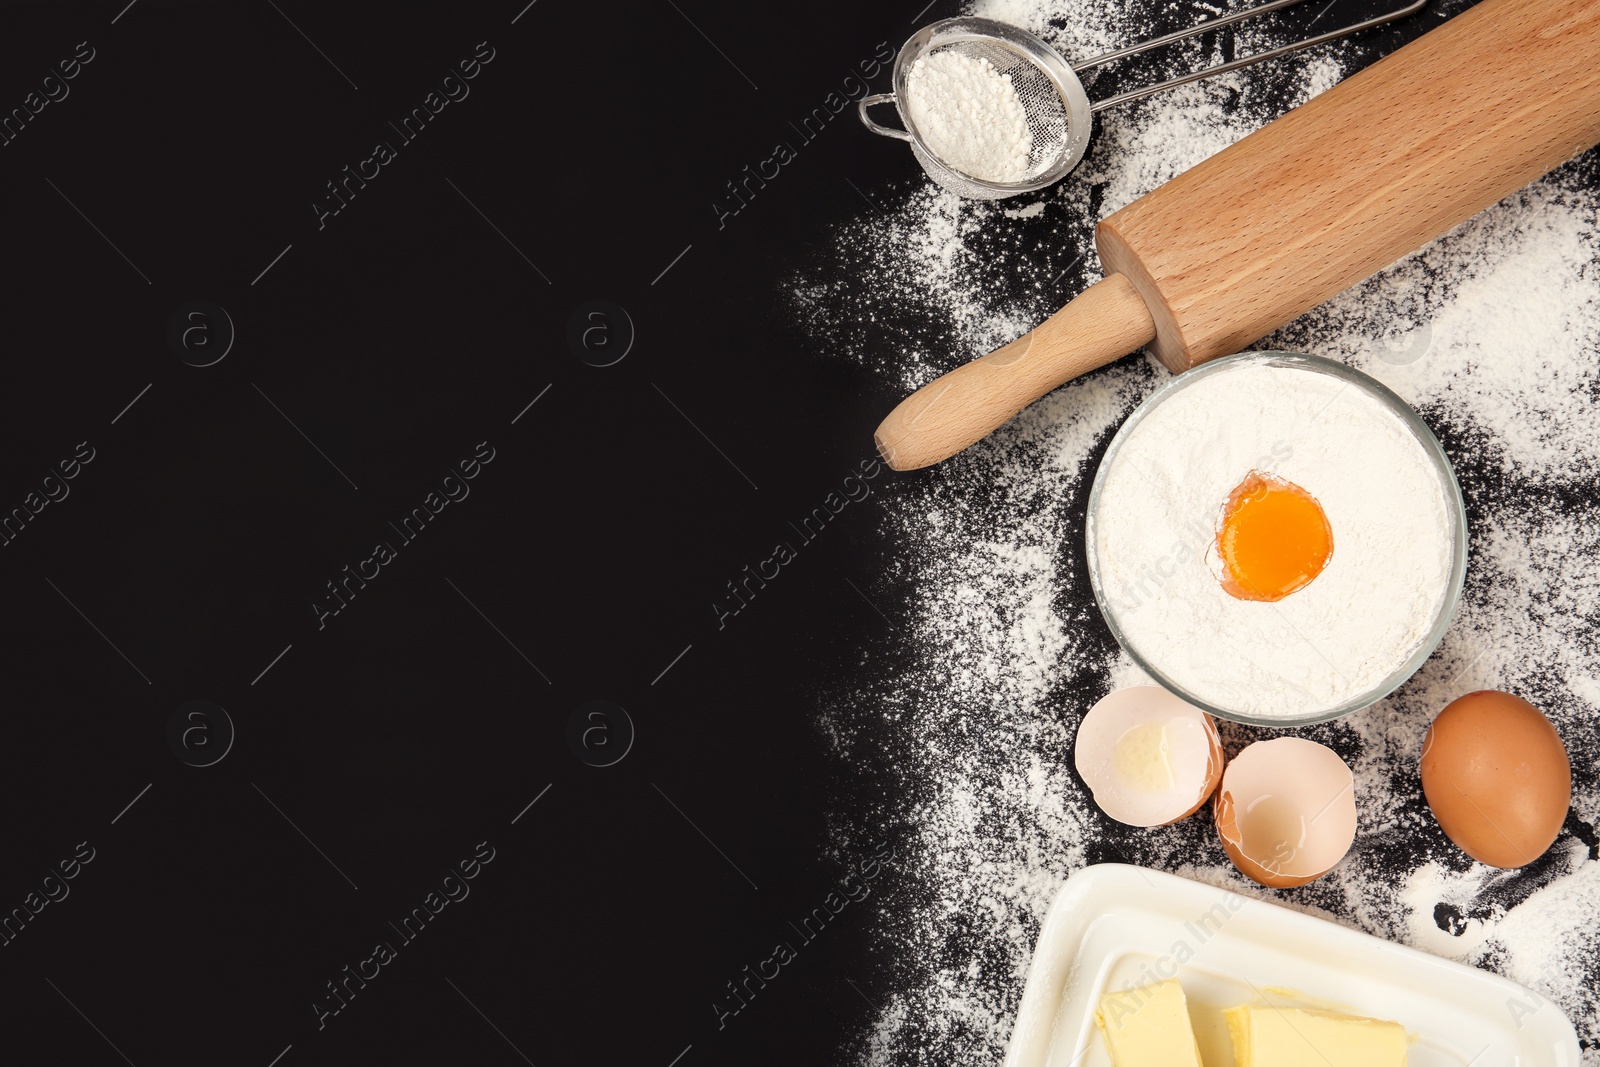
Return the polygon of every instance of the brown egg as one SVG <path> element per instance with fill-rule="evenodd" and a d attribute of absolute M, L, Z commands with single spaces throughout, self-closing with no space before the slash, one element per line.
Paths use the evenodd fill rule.
<path fill-rule="evenodd" d="M 1471 857 L 1498 869 L 1526 866 L 1545 852 L 1559 835 L 1571 801 L 1571 766 L 1560 736 L 1547 718 L 1525 699 L 1506 693 L 1486 690 L 1470 693 L 1452 702 L 1437 717 L 1426 735 L 1420 766 L 1422 783 L 1429 805 L 1445 834 Z"/>

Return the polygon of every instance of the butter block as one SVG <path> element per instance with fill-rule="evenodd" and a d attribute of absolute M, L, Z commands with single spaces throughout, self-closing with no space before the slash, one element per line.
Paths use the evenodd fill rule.
<path fill-rule="evenodd" d="M 1233 1041 L 1236 1067 L 1404 1067 L 1407 1057 L 1408 1037 L 1400 1024 L 1323 1011 L 1281 1008 L 1263 1004 L 1250 1004 L 1226 1010 L 1224 1014 Z"/>
<path fill-rule="evenodd" d="M 1096 1021 L 1106 1041 L 1115 1067 L 1202 1067 L 1187 1009 L 1186 999 L 1178 980 L 1167 980 L 1123 991 L 1103 994 L 1096 1013 Z"/>

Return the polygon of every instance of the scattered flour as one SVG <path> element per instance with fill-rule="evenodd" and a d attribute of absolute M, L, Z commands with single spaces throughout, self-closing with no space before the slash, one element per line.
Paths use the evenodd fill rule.
<path fill-rule="evenodd" d="M 1002 74 L 985 58 L 970 56 L 952 46 L 918 57 L 907 76 L 906 93 L 910 119 L 928 148 L 944 163 L 967 176 L 993 182 L 1016 183 L 1028 177 L 1032 138 L 1023 104 L 1008 74 Z"/>
<path fill-rule="evenodd" d="M 1452 630 L 1414 679 L 1376 707 L 1299 733 L 1335 747 L 1357 774 L 1360 832 L 1349 857 L 1327 877 L 1295 891 L 1262 891 L 1232 869 L 1204 817 L 1149 831 L 1113 824 L 1096 810 L 1072 768 L 1072 742 L 1080 715 L 1109 688 L 1140 679 L 1108 634 L 1088 591 L 1082 527 L 1088 486 L 1107 439 L 1130 410 L 1169 376 L 1145 358 L 1128 358 L 1053 393 L 985 442 L 944 464 L 885 486 L 883 604 L 898 603 L 895 646 L 845 681 L 823 712 L 841 759 L 878 770 L 868 793 L 841 797 L 836 833 L 845 841 L 883 821 L 900 828 L 909 887 L 877 913 L 872 976 L 862 988 L 880 1008 L 851 1054 L 870 1064 L 999 1062 L 1040 922 L 1061 880 L 1090 862 L 1130 861 L 1239 890 L 1511 976 L 1555 1003 L 1579 1028 L 1586 1067 L 1600 1067 L 1600 446 L 1600 257 L 1595 239 L 1600 160 L 1591 152 L 1258 344 L 1340 358 L 1377 376 L 1418 409 L 1446 445 L 1468 501 L 1471 542 L 1466 589 Z M 1021 334 L 1097 277 L 1091 223 L 1331 84 L 1375 54 L 1364 40 L 1204 82 L 1099 115 L 1089 157 L 1026 218 L 950 196 L 917 177 L 873 195 L 893 210 L 847 223 L 795 280 L 794 315 L 813 345 L 877 368 L 886 399 Z M 1466 858 L 1437 830 L 1415 770 L 1427 722 L 1453 697 L 1485 686 L 1513 690 L 1547 711 L 1562 734 L 1574 765 L 1574 805 L 1562 836 L 1546 857 L 1522 871 L 1494 872 Z M 1037 31 L 1074 59 L 1178 27 L 1194 13 L 1155 0 L 990 0 L 975 11 Z M 1268 27 L 1261 41 L 1218 35 L 1138 72 L 1136 83 L 1274 40 Z M 1228 752 L 1273 732 L 1221 723 Z"/>

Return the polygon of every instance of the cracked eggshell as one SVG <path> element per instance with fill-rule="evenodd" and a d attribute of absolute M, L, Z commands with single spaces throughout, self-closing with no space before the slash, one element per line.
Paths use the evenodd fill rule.
<path fill-rule="evenodd" d="M 1354 839 L 1357 824 L 1352 771 L 1335 752 L 1323 745 L 1299 737 L 1282 737 L 1250 744 L 1229 763 L 1214 803 L 1215 821 L 1224 849 L 1232 862 L 1251 879 L 1270 888 L 1290 888 L 1311 882 L 1331 870 L 1346 854 Z"/>
<path fill-rule="evenodd" d="M 1170 824 L 1191 815 L 1209 799 L 1222 775 L 1224 757 L 1216 726 L 1210 716 L 1158 685 L 1141 685 L 1114 691 L 1097 702 L 1082 719 L 1075 742 L 1074 763 L 1103 813 L 1122 823 L 1144 827 Z"/>

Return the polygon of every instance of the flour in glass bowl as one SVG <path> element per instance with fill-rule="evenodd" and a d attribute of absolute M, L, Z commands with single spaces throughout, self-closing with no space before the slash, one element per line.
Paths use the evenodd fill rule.
<path fill-rule="evenodd" d="M 1202 704 L 1254 720 L 1310 719 L 1372 693 L 1412 658 L 1443 610 L 1451 578 L 1453 531 L 1445 483 L 1430 451 L 1375 392 L 1312 367 L 1244 361 L 1213 364 L 1188 376 L 1140 419 L 1107 462 L 1089 535 L 1104 599 L 1126 642 L 1144 662 Z M 1289 482 L 1311 495 L 1332 532 L 1333 552 L 1324 569 L 1304 586 L 1277 600 L 1242 599 L 1224 590 L 1215 556 L 1219 515 L 1234 488 L 1253 473 Z"/>
<path fill-rule="evenodd" d="M 1247 893 L 1518 980 L 1576 1025 L 1586 1067 L 1600 1067 L 1600 560 L 1600 153 L 1588 153 L 1256 345 L 1341 359 L 1380 379 L 1419 412 L 1445 446 L 1467 501 L 1470 563 L 1458 611 L 1440 646 L 1410 681 L 1372 708 L 1295 733 L 1331 746 L 1353 767 L 1360 828 L 1349 856 L 1325 878 L 1297 890 L 1265 891 L 1237 874 L 1203 817 L 1148 831 L 1115 825 L 1098 811 L 1071 766 L 1077 720 L 1107 689 L 1141 680 L 1108 632 L 1090 594 L 1082 541 L 1088 486 L 1111 433 L 1170 375 L 1143 357 L 1127 358 L 1054 392 L 986 441 L 938 467 L 874 485 L 883 542 L 882 578 L 866 589 L 894 626 L 822 699 L 819 722 L 841 765 L 832 824 L 842 854 L 863 836 L 894 832 L 898 875 L 870 916 L 870 951 L 852 966 L 855 986 L 839 994 L 862 1011 L 836 1061 L 878 1065 L 997 1063 L 1003 1057 L 1041 920 L 1062 881 L 1091 862 L 1131 862 Z M 883 404 L 1026 332 L 1099 277 L 1091 225 L 1395 47 L 1380 32 L 1100 112 L 1088 156 L 1060 185 L 1002 206 L 963 200 L 932 186 L 909 161 L 903 181 L 864 187 L 878 205 L 825 231 L 785 292 L 798 332 L 822 358 L 850 358 L 875 376 Z M 1560 838 L 1543 859 L 1521 871 L 1493 871 L 1464 857 L 1436 827 L 1415 770 L 1427 724 L 1449 700 L 1480 687 L 1517 691 L 1551 716 L 1573 760 L 1573 808 Z M 1043 36 L 1071 61 L 1184 26 L 1223 4 L 1171 5 L 1164 0 L 985 0 L 966 13 L 1008 21 Z M 1268 22 L 1201 38 L 1139 68 L 1140 83 L 1290 38 Z M 1276 731 L 1220 723 L 1228 754 Z M 1465 8 L 1465 0 L 1436 0 L 1420 18 L 1426 27 Z"/>

